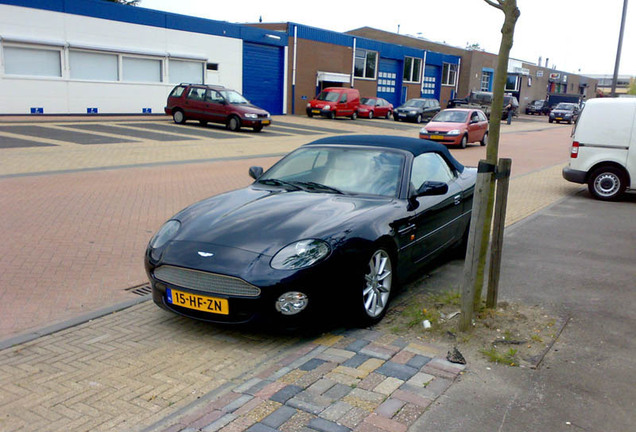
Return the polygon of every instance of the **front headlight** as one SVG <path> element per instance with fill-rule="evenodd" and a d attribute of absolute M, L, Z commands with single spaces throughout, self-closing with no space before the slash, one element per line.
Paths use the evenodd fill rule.
<path fill-rule="evenodd" d="M 413 110 L 413 111 L 408 112 L 413 115 L 417 114 L 419 112 Z"/>
<path fill-rule="evenodd" d="M 321 109 L 327 111 L 331 110 L 331 109 L 330 105 L 326 105 Z"/>
<path fill-rule="evenodd" d="M 152 238 L 149 243 L 149 247 L 151 250 L 151 255 L 153 259 L 157 260 L 160 256 L 158 250 L 162 247 L 176 235 L 180 228 L 181 224 L 178 220 L 170 220 L 166 222 Z"/>
<path fill-rule="evenodd" d="M 272 268 L 279 270 L 293 270 L 308 267 L 314 264 L 328 255 L 330 251 L 329 245 L 324 241 L 316 239 L 306 239 L 288 245 L 279 251 L 272 259 L 270 264 Z"/>
<path fill-rule="evenodd" d="M 447 133 L 447 135 L 458 135 L 460 134 L 460 130 L 459 130 L 455 129 L 457 130 L 452 130 Z"/>
<path fill-rule="evenodd" d="M 247 113 L 243 116 L 245 116 L 245 118 L 253 119 L 257 119 L 258 117 L 258 115 L 253 113 Z"/>
<path fill-rule="evenodd" d="M 420 134 L 428 134 L 428 130 L 427 132 L 426 128 L 422 128 L 420 131 Z"/>

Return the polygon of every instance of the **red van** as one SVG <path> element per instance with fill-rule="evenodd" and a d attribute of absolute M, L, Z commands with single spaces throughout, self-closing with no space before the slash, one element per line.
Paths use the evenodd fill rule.
<path fill-rule="evenodd" d="M 317 97 L 309 102 L 306 109 L 308 116 L 320 115 L 328 118 L 343 117 L 349 117 L 354 120 L 357 118 L 358 113 L 357 111 L 360 104 L 360 94 L 358 89 L 337 87 L 330 87 L 324 89 Z"/>
<path fill-rule="evenodd" d="M 271 116 L 268 112 L 252 104 L 236 91 L 219 86 L 210 86 L 195 84 L 180 84 L 173 89 L 168 97 L 165 109 L 166 114 L 171 115 L 175 123 L 182 124 L 191 119 L 198 120 L 203 126 L 210 122 L 225 124 L 227 128 L 233 131 L 237 131 L 242 127 L 248 127 L 257 132 L 261 131 L 263 127 L 271 124 Z"/>

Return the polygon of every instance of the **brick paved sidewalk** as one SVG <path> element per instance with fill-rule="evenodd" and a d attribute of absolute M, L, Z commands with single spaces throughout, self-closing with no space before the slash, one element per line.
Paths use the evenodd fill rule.
<path fill-rule="evenodd" d="M 279 362 L 211 401 L 195 404 L 180 415 L 171 417 L 145 430 L 169 432 L 217 432 L 246 431 L 250 432 L 305 431 L 343 432 L 348 431 L 378 431 L 397 432 L 406 431 L 441 394 L 449 387 L 466 366 L 448 362 L 440 348 L 429 344 L 411 342 L 396 336 L 369 330 L 350 330 L 328 334 L 304 345 Z"/>

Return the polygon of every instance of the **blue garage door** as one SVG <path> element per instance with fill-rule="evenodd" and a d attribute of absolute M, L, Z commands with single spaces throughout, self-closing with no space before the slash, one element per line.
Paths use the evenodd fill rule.
<path fill-rule="evenodd" d="M 283 93 L 284 65 L 283 48 L 249 43 L 244 43 L 243 47 L 243 95 L 254 104 L 268 111 L 272 114 L 283 114 Z"/>
<path fill-rule="evenodd" d="M 422 97 L 434 98 L 439 100 L 440 96 L 441 88 L 441 84 L 440 79 L 441 75 L 439 66 L 429 65 L 425 65 L 425 73 L 423 78 L 422 91 Z"/>
<path fill-rule="evenodd" d="M 378 75 L 377 96 L 385 99 L 396 107 L 400 105 L 401 78 L 402 78 L 400 63 L 396 60 L 380 59 Z"/>

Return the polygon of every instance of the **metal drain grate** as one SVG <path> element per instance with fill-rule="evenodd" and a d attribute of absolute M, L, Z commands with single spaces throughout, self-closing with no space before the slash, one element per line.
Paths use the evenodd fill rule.
<path fill-rule="evenodd" d="M 124 290 L 139 296 L 144 296 L 151 295 L 152 291 L 151 285 L 147 284 L 144 284 L 132 287 L 131 287 Z"/>

